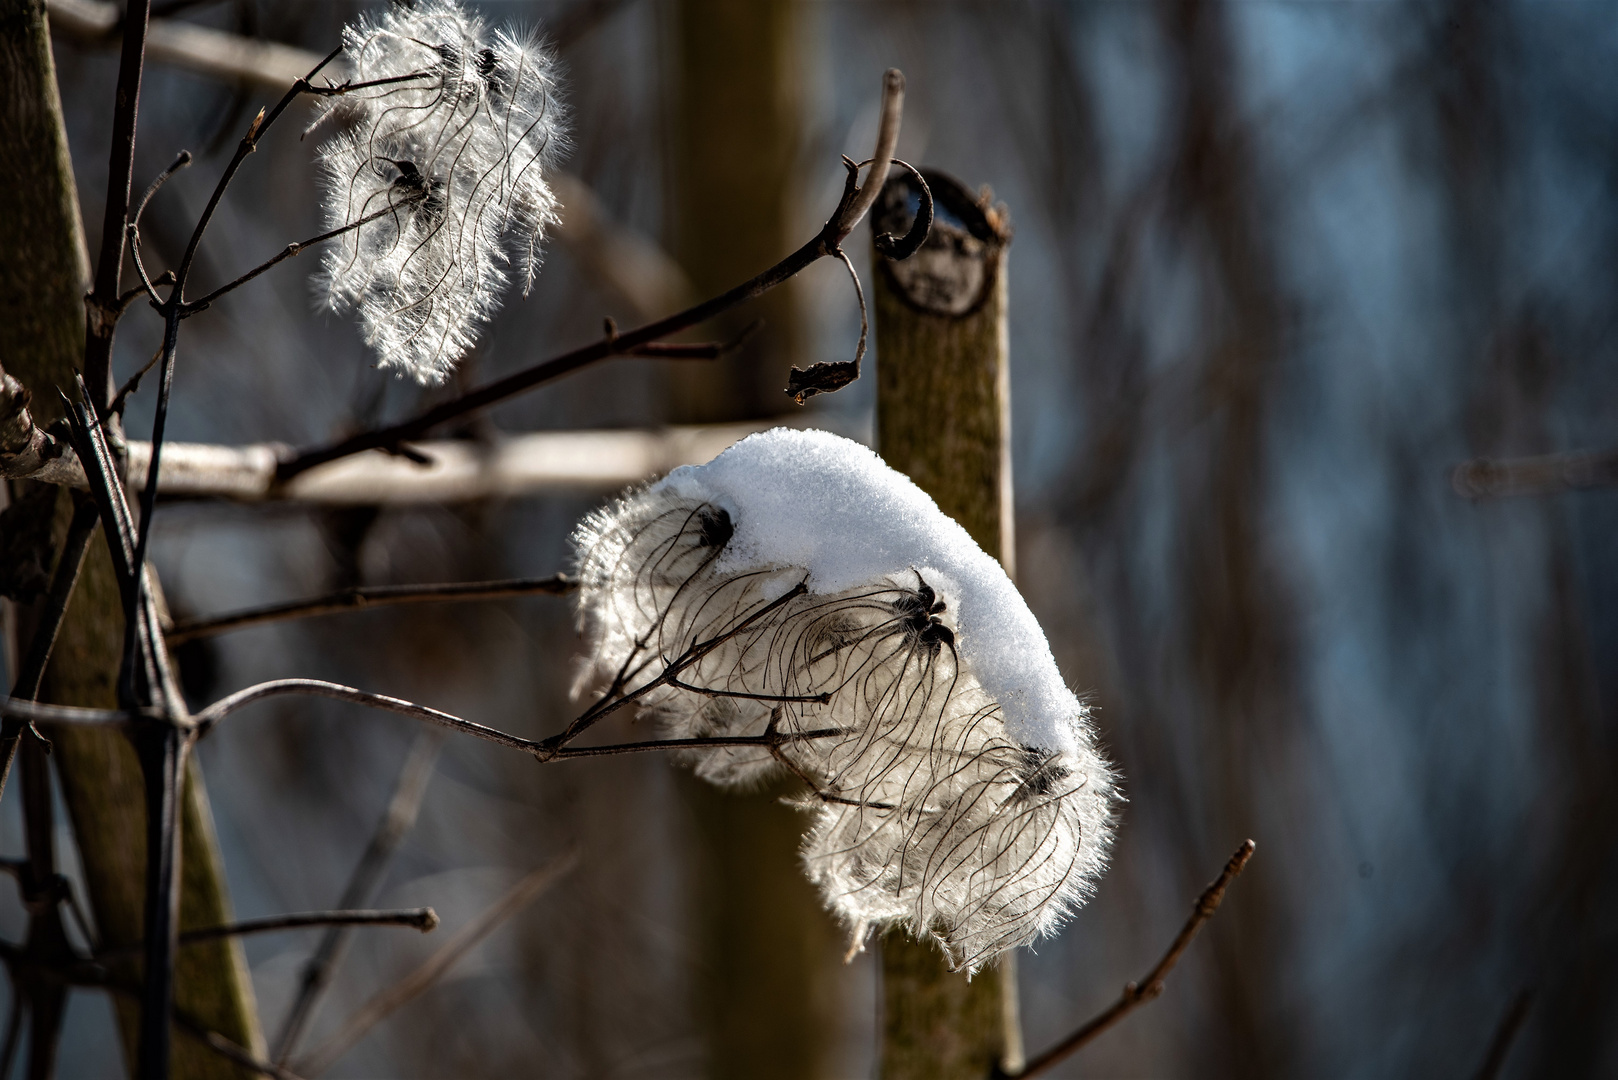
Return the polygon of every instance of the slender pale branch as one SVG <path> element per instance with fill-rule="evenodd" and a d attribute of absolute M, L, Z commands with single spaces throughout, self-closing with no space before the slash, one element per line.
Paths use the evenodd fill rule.
<path fill-rule="evenodd" d="M 1231 857 L 1221 873 L 1200 895 L 1194 905 L 1192 914 L 1159 962 L 1140 983 L 1128 982 L 1117 1002 L 1046 1051 L 1029 1060 L 1020 1071 L 1008 1074 L 996 1068 L 993 1076 L 1025 1078 L 1042 1074 L 1110 1028 L 1135 1009 L 1159 996 L 1163 991 L 1166 978 L 1203 927 L 1218 910 L 1228 886 L 1243 870 L 1255 850 L 1255 843 L 1250 839 L 1242 844 Z"/>

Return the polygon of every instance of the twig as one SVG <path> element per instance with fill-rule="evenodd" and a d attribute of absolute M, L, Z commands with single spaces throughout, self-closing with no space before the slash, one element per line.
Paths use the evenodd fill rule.
<path fill-rule="evenodd" d="M 109 414 L 117 414 L 121 416 L 127 399 L 137 390 L 143 377 L 162 360 L 163 351 L 160 346 L 148 362 L 128 379 L 118 390 L 109 405 Z M 153 285 L 162 283 L 161 277 Z M 173 275 L 165 274 L 171 279 Z"/>
<path fill-rule="evenodd" d="M 148 203 L 155 194 L 175 173 L 192 164 L 193 158 L 189 150 L 181 150 L 173 162 L 157 176 L 147 188 L 134 211 L 129 217 L 128 226 L 136 229 Z"/>
<path fill-rule="evenodd" d="M 111 389 L 111 349 L 118 312 L 125 234 L 133 177 L 134 150 L 150 0 L 130 0 L 124 13 L 122 48 L 116 94 L 101 244 L 93 288 L 87 299 L 87 328 L 84 373 L 94 395 L 89 401 L 98 412 L 105 408 Z"/>
<path fill-rule="evenodd" d="M 765 293 L 788 280 L 821 257 L 833 257 L 881 190 L 898 132 L 903 102 L 903 75 L 891 68 L 884 76 L 882 118 L 871 172 L 864 188 L 859 187 L 851 170 L 839 205 L 818 234 L 786 258 L 751 279 L 718 296 L 625 334 L 610 336 L 452 399 L 400 423 L 358 434 L 326 447 L 306 451 L 279 466 L 277 476 L 282 483 L 313 467 L 369 449 L 388 448 L 424 436 L 437 426 L 511 397 L 607 357 L 630 354 L 636 349 L 701 323 Z"/>
<path fill-rule="evenodd" d="M 132 735 L 142 768 L 146 799 L 147 868 L 144 913 L 145 952 L 137 1070 L 140 1080 L 159 1080 L 168 1076 L 171 1046 L 170 1019 L 173 1013 L 175 955 L 179 897 L 179 787 L 194 731 L 168 664 L 141 556 L 122 488 L 115 478 L 103 431 L 95 415 L 83 379 L 78 380 L 81 400 L 69 403 L 70 430 L 100 512 L 119 583 L 125 618 L 125 645 L 118 683 L 119 702 L 126 714 L 155 701 L 162 703 L 158 723 L 136 723 Z"/>
<path fill-rule="evenodd" d="M 1478 499 L 1547 494 L 1563 491 L 1618 486 L 1618 450 L 1577 452 L 1498 461 L 1482 458 L 1473 460 L 1456 467 L 1452 474 L 1452 484 L 1457 494 L 1467 498 Z"/>
<path fill-rule="evenodd" d="M 1525 988 L 1518 993 L 1502 1016 L 1494 1033 L 1484 1060 L 1476 1075 L 1476 1080 L 1495 1080 L 1499 1076 L 1508 1055 L 1529 1014 L 1534 994 L 1532 988 Z"/>
<path fill-rule="evenodd" d="M 282 251 L 254 268 L 197 300 L 186 302 L 181 309 L 182 318 L 201 312 L 222 296 L 251 281 L 266 271 L 314 246 L 352 231 L 380 218 L 397 213 L 400 207 L 426 197 L 424 192 L 397 203 L 386 206 L 371 214 L 303 241 L 290 243 Z"/>
<path fill-rule="evenodd" d="M 628 674 L 620 673 L 600 699 L 571 723 L 567 729 L 545 741 L 544 746 L 557 751 L 606 716 L 639 699 L 659 686 L 670 683 L 684 670 L 694 664 L 732 638 L 742 633 L 759 620 L 807 592 L 806 582 L 799 582 L 794 588 L 756 610 L 721 634 L 693 645 L 672 662 L 667 664 L 658 676 L 627 694 L 621 693 Z"/>
<path fill-rule="evenodd" d="M 527 753 L 543 764 L 562 759 L 634 753 L 650 750 L 740 746 L 774 746 L 797 741 L 847 735 L 844 729 L 824 729 L 786 734 L 658 740 L 587 747 L 567 747 L 560 744 L 561 736 L 541 741 L 526 739 L 406 700 L 367 692 L 335 683 L 310 679 L 283 679 L 258 684 L 228 695 L 193 716 L 199 737 L 208 733 L 222 719 L 246 705 L 273 696 L 296 695 L 325 697 L 406 715 Z M 131 722 L 129 711 L 75 709 L 71 710 L 23 703 L 0 702 L 0 711 L 44 719 L 46 711 L 69 713 L 68 722 Z"/>
<path fill-rule="evenodd" d="M 496 903 L 460 929 L 422 965 L 387 990 L 375 996 L 347 1020 L 340 1030 L 298 1063 L 298 1071 L 311 1076 L 318 1075 L 333 1064 L 377 1023 L 430 988 L 435 981 L 468 952 L 507 920 L 534 900 L 559 878 L 572 870 L 578 863 L 577 853 L 570 852 L 526 875 Z"/>
<path fill-rule="evenodd" d="M 59 985 L 98 989 L 139 1003 L 144 999 L 142 990 L 112 976 L 104 966 L 91 961 L 44 962 L 12 944 L 0 941 L 0 958 L 10 970 L 14 983 L 30 978 L 39 978 Z M 238 1065 L 260 1074 L 283 1080 L 302 1080 L 292 1071 L 258 1059 L 248 1050 L 183 1012 L 175 1009 L 172 1016 L 172 1027 Z"/>
<path fill-rule="evenodd" d="M 182 620 L 167 631 L 166 639 L 172 646 L 198 638 L 275 622 L 324 615 L 371 607 L 434 602 L 460 602 L 529 595 L 562 595 L 574 591 L 579 586 L 575 579 L 559 574 L 547 577 L 478 582 L 356 587 L 314 598 L 258 607 L 213 617 Z"/>
<path fill-rule="evenodd" d="M 1161 995 L 1167 977 L 1203 926 L 1217 911 L 1232 880 L 1241 873 L 1254 852 L 1255 844 L 1250 838 L 1242 844 L 1231 857 L 1218 878 L 1207 887 L 1195 902 L 1192 914 L 1162 958 L 1141 983 L 1128 983 L 1116 1003 L 1049 1049 L 1029 1060 L 1021 1071 L 1009 1074 L 1003 1072 L 997 1067 L 992 1075 L 999 1077 L 1013 1076 L 1019 1079 L 1039 1075 L 1087 1044 L 1135 1009 Z"/>
<path fill-rule="evenodd" d="M 182 946 L 206 942 L 223 938 L 323 926 L 350 926 L 375 925 L 412 927 L 424 933 L 432 931 L 440 922 L 432 907 L 408 909 L 384 910 L 342 910 L 288 914 L 241 921 L 229 924 L 186 931 L 179 935 L 178 942 Z M 145 945 L 137 943 L 99 951 L 94 958 L 98 961 L 138 953 Z"/>
<path fill-rule="evenodd" d="M 176 273 L 176 282 L 171 297 L 172 301 L 184 304 L 184 290 L 195 255 L 220 201 L 245 159 L 255 151 L 260 138 L 301 94 L 312 89 L 311 80 L 341 53 L 343 47 L 339 46 L 311 68 L 307 74 L 291 86 L 268 114 L 262 109 L 254 118 L 231 160 L 221 175 L 194 229 Z"/>
<path fill-rule="evenodd" d="M 345 908 L 357 907 L 371 901 L 396 848 L 414 824 L 446 734 L 435 727 L 419 734 L 399 776 L 388 807 L 345 887 L 339 906 Z M 324 991 L 334 976 L 350 932 L 335 926 L 324 935 L 317 950 L 304 967 L 298 996 L 288 1013 L 272 1054 L 277 1064 L 285 1064 L 294 1051 Z"/>

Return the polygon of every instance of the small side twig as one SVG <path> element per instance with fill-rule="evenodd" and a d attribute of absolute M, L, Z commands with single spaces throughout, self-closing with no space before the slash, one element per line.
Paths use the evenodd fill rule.
<path fill-rule="evenodd" d="M 493 905 L 459 930 L 421 966 L 369 1001 L 348 1019 L 340 1030 L 298 1063 L 298 1071 L 310 1076 L 318 1075 L 333 1064 L 376 1024 L 427 990 L 463 956 L 577 865 L 578 854 L 571 851 L 527 874 Z"/>
<path fill-rule="evenodd" d="M 370 607 L 417 603 L 474 601 L 528 595 L 562 595 L 576 590 L 577 581 L 559 573 L 548 577 L 478 582 L 388 586 L 356 587 L 314 598 L 253 608 L 214 617 L 183 620 L 175 623 L 165 636 L 171 645 L 194 639 L 275 622 L 324 615 Z"/>
<path fill-rule="evenodd" d="M 392 855 L 415 822 L 446 735 L 441 729 L 430 729 L 419 734 L 400 773 L 385 812 L 344 889 L 339 907 L 356 908 L 372 900 Z M 307 1024 L 341 960 L 349 932 L 344 927 L 332 927 L 322 938 L 318 947 L 303 968 L 298 995 L 286 1016 L 272 1055 L 277 1064 L 284 1065 L 293 1054 Z"/>
<path fill-rule="evenodd" d="M 426 197 L 424 193 L 396 204 L 391 204 L 363 217 L 300 242 L 291 243 L 269 259 L 197 300 L 184 302 L 181 312 L 183 318 L 199 313 L 223 296 L 246 284 L 278 264 L 328 240 L 338 237 L 386 216 L 397 214 L 401 207 Z"/>
<path fill-rule="evenodd" d="M 1250 838 L 1242 844 L 1231 857 L 1221 873 L 1203 892 L 1195 902 L 1191 916 L 1157 964 L 1140 983 L 1128 983 L 1117 1002 L 1049 1049 L 1029 1060 L 1020 1071 L 1008 1074 L 997 1067 L 992 1075 L 997 1078 L 1014 1077 L 1022 1080 L 1045 1072 L 1117 1023 L 1130 1012 L 1161 995 L 1167 977 L 1202 928 L 1215 914 L 1231 881 L 1242 872 L 1255 850 L 1255 843 Z"/>
<path fill-rule="evenodd" d="M 430 907 L 388 910 L 343 910 L 297 913 L 246 920 L 219 926 L 202 928 L 183 932 L 178 937 L 179 945 L 185 946 L 224 938 L 315 927 L 350 926 L 402 926 L 414 928 L 424 933 L 432 931 L 440 924 L 436 912 Z M 94 958 L 98 961 L 139 953 L 145 945 L 138 942 L 98 952 Z"/>

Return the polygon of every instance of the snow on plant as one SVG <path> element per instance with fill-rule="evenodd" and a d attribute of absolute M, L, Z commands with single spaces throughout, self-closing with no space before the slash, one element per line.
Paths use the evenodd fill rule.
<path fill-rule="evenodd" d="M 637 703 L 672 738 L 785 736 L 789 739 L 684 751 L 697 773 L 716 784 L 746 787 L 784 770 L 802 779 L 811 822 L 802 852 L 807 871 L 860 947 L 871 927 L 896 924 L 937 940 L 953 967 L 974 970 L 995 954 L 1050 933 L 1090 893 L 1106 862 L 1116 796 L 1113 772 L 1097 750 L 1085 706 L 1064 685 L 1040 627 L 1002 568 L 922 491 L 863 446 L 823 432 L 778 429 L 742 440 L 705 466 L 683 468 L 589 517 L 576 531 L 581 620 L 590 652 L 579 688 L 607 684 L 609 694 L 643 693 Z M 832 728 L 836 735 L 790 739 Z"/>
<path fill-rule="evenodd" d="M 361 223 L 328 249 L 321 269 L 327 304 L 337 310 L 358 310 L 368 344 L 377 350 L 382 367 L 397 369 L 424 384 L 441 383 L 499 305 L 512 262 L 526 292 L 537 269 L 544 229 L 556 221 L 557 202 L 546 178 L 563 143 L 554 58 L 534 40 L 491 29 L 452 0 L 424 0 L 412 6 L 398 5 L 344 28 L 344 55 L 355 90 L 330 98 L 320 120 L 336 120 L 346 129 L 321 147 L 326 217 L 332 230 Z"/>

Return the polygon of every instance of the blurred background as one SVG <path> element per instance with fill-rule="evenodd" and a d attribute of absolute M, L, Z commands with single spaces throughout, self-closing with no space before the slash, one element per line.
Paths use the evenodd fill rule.
<path fill-rule="evenodd" d="M 548 30 L 566 66 L 573 135 L 563 202 L 592 210 L 651 270 L 657 287 L 626 287 L 625 254 L 585 228 L 552 244 L 532 296 L 511 298 L 461 372 L 469 386 L 592 339 L 606 315 L 629 327 L 752 275 L 815 233 L 842 189 L 841 153 L 868 154 L 882 69 L 902 67 L 909 87 L 900 157 L 991 188 L 1014 222 L 1010 278 L 1019 582 L 1126 778 L 1114 864 L 1093 903 L 1020 962 L 1026 1041 L 1037 1051 L 1103 1007 L 1153 963 L 1235 844 L 1251 835 L 1259 854 L 1158 1000 L 1063 1066 L 1060 1077 L 1473 1076 L 1513 999 L 1534 995 L 1504 1076 L 1618 1076 L 1618 494 L 1611 488 L 1467 499 L 1450 479 L 1457 464 L 1618 445 L 1618 24 L 1608 3 L 1029 3 L 515 0 L 479 5 L 492 20 Z M 797 817 L 768 794 L 721 796 L 653 755 L 545 766 L 470 739 L 447 741 L 377 904 L 432 904 L 453 933 L 527 872 L 574 844 L 580 866 L 338 1062 L 330 1076 L 861 1077 L 872 1075 L 879 997 L 872 955 L 853 961 L 796 867 Z M 570 489 L 499 501 L 379 508 L 169 503 L 157 519 L 154 556 L 176 616 L 207 614 L 354 585 L 502 578 L 567 570 L 570 527 L 611 492 Z M 310 675 L 395 694 L 532 737 L 564 725 L 577 639 L 565 598 L 351 612 L 187 644 L 178 660 L 198 702 L 262 679 Z M 304 700 L 255 706 L 199 748 L 240 917 L 332 907 L 383 813 L 418 733 L 405 719 Z M 295 261 L 187 324 L 168 434 L 185 441 L 315 444 L 443 397 L 378 373 L 350 321 L 314 311 L 310 260 Z M 804 418 L 781 391 L 788 365 L 849 356 L 859 316 L 843 270 L 825 261 L 706 338 L 763 316 L 769 324 L 739 356 L 707 367 L 612 360 L 493 410 L 455 435 Z M 271 91 L 153 64 L 144 86 L 136 186 L 189 147 L 200 161 L 166 188 L 142 222 L 148 261 L 170 266 L 240 133 Z M 275 131 L 234 185 L 202 253 L 201 278 L 219 281 L 319 228 L 304 111 Z M 58 34 L 56 59 L 91 250 L 98 242 L 116 51 Z M 156 14 L 326 53 L 363 5 L 335 0 L 159 3 Z M 359 933 L 303 1045 L 311 1047 L 443 940 L 385 928 Z M 316 934 L 246 939 L 263 1025 L 274 1040 Z M 116 1076 L 121 1067 L 110 1005 L 74 996 L 61 1074 Z M 871 439 L 872 378 L 809 408 L 807 420 Z M 119 329 L 120 378 L 151 356 L 160 325 L 142 309 Z M 25 919 L 10 889 L 0 891 L 0 931 L 15 938 Z M 22 848 L 16 799 L 0 807 L 0 845 Z M 150 430 L 150 390 L 131 403 L 130 435 Z M 849 253 L 869 273 L 866 230 Z"/>

